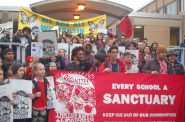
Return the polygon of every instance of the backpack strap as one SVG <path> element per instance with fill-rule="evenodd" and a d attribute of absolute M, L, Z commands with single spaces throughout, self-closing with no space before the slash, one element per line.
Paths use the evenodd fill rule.
<path fill-rule="evenodd" d="M 47 97 L 47 86 L 48 82 L 47 78 L 44 77 L 44 88 L 45 94 Z"/>
<path fill-rule="evenodd" d="M 36 81 L 33 79 L 32 82 L 37 92 L 40 92 L 40 89 Z"/>

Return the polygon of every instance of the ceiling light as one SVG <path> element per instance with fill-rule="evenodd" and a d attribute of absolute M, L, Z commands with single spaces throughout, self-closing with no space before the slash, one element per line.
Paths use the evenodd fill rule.
<path fill-rule="evenodd" d="M 80 15 L 78 14 L 74 14 L 73 17 L 75 19 L 80 19 Z"/>
<path fill-rule="evenodd" d="M 85 4 L 81 3 L 78 4 L 78 9 L 80 10 L 84 10 L 85 8 Z"/>

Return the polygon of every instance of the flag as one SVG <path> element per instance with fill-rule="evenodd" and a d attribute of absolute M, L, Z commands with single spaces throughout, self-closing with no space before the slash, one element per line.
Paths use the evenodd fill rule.
<path fill-rule="evenodd" d="M 132 24 L 128 16 L 126 16 L 120 23 L 118 26 L 119 29 L 124 33 L 127 38 L 130 38 L 132 36 L 133 28 Z"/>

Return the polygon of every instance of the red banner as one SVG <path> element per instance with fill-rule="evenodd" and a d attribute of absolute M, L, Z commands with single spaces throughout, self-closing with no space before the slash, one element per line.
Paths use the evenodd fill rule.
<path fill-rule="evenodd" d="M 70 72 L 54 71 L 55 84 L 56 96 L 57 97 L 56 106 L 55 110 L 51 110 L 49 114 L 49 118 L 50 122 L 55 122 L 53 121 L 62 122 L 108 122 L 139 121 L 171 121 L 182 122 L 184 121 L 185 99 L 185 76 L 181 75 L 161 75 L 139 74 L 128 74 L 126 75 L 122 73 L 95 73 L 74 72 Z"/>

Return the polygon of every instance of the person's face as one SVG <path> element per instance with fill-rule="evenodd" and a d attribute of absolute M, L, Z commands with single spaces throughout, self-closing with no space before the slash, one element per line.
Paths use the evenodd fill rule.
<path fill-rule="evenodd" d="M 138 44 L 138 48 L 141 52 L 142 50 L 143 52 L 144 46 L 142 42 L 139 42 Z"/>
<path fill-rule="evenodd" d="M 58 52 L 59 56 L 60 54 L 63 58 L 65 54 L 64 50 L 59 50 Z"/>
<path fill-rule="evenodd" d="M 30 35 L 30 32 L 26 30 L 23 32 L 23 34 L 26 38 L 27 37 Z"/>
<path fill-rule="evenodd" d="M 101 63 L 99 60 L 95 59 L 95 64 L 97 64 L 97 65 Z"/>
<path fill-rule="evenodd" d="M 81 62 L 82 61 L 84 60 L 84 53 L 82 50 L 78 51 L 76 57 L 73 57 L 77 59 L 76 60 Z"/>
<path fill-rule="evenodd" d="M 136 47 L 132 44 L 130 44 L 129 49 L 130 50 L 136 50 Z"/>
<path fill-rule="evenodd" d="M 75 43 L 79 42 L 78 41 L 77 38 L 74 38 L 72 42 Z"/>
<path fill-rule="evenodd" d="M 10 36 L 10 31 L 6 31 L 6 35 L 9 36 Z"/>
<path fill-rule="evenodd" d="M 117 59 L 118 51 L 117 49 L 113 49 L 110 53 L 110 57 L 112 60 L 116 60 Z"/>
<path fill-rule="evenodd" d="M 148 43 L 148 40 L 146 39 L 142 41 Z"/>
<path fill-rule="evenodd" d="M 51 56 L 50 60 L 54 62 L 57 60 L 56 57 L 57 56 Z"/>
<path fill-rule="evenodd" d="M 177 56 L 175 55 L 171 55 L 169 56 L 169 60 L 171 63 L 175 63 L 176 61 Z"/>
<path fill-rule="evenodd" d="M 146 62 L 150 61 L 151 59 L 151 55 L 147 54 L 146 54 L 144 58 Z"/>
<path fill-rule="evenodd" d="M 166 51 L 162 51 L 164 52 L 160 52 L 158 55 L 158 57 L 161 61 L 162 60 L 166 59 L 167 53 Z"/>
<path fill-rule="evenodd" d="M 103 40 L 105 40 L 109 38 L 107 37 L 109 36 L 105 35 L 103 36 Z"/>
<path fill-rule="evenodd" d="M 128 63 L 131 64 L 132 62 L 132 56 L 130 55 L 126 55 L 128 56 L 124 56 L 124 60 L 127 65 Z"/>
<path fill-rule="evenodd" d="M 100 34 L 98 34 L 98 39 L 102 39 L 102 35 Z"/>
<path fill-rule="evenodd" d="M 127 41 L 125 37 L 123 35 L 121 38 L 121 42 L 126 43 Z"/>
<path fill-rule="evenodd" d="M 14 59 L 14 52 L 7 52 L 5 55 L 5 59 L 9 61 L 13 61 Z"/>
<path fill-rule="evenodd" d="M 144 53 L 150 53 L 150 48 L 149 47 L 145 47 L 144 49 Z"/>
<path fill-rule="evenodd" d="M 89 37 L 94 37 L 93 33 L 89 33 Z"/>
<path fill-rule="evenodd" d="M 108 33 L 111 34 L 112 33 L 112 29 L 108 29 Z"/>
<path fill-rule="evenodd" d="M 90 45 L 88 45 L 85 47 L 85 51 L 89 53 L 91 53 L 91 49 Z"/>
<path fill-rule="evenodd" d="M 4 71 L 0 70 L 0 81 L 1 83 L 4 79 L 3 72 Z"/>
<path fill-rule="evenodd" d="M 156 50 L 158 46 L 157 44 L 154 44 L 153 47 L 154 50 Z"/>
<path fill-rule="evenodd" d="M 43 64 L 38 64 L 36 70 L 35 71 L 35 75 L 39 77 L 44 77 L 45 75 L 45 68 Z"/>
<path fill-rule="evenodd" d="M 66 41 L 66 43 L 71 43 L 71 39 L 69 38 L 67 38 Z"/>
<path fill-rule="evenodd" d="M 57 70 L 57 68 L 56 64 L 50 64 L 49 69 L 50 70 Z"/>
<path fill-rule="evenodd" d="M 24 67 L 20 67 L 17 72 L 16 75 L 16 77 L 20 79 L 23 78 L 25 71 Z"/>

